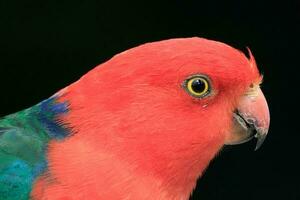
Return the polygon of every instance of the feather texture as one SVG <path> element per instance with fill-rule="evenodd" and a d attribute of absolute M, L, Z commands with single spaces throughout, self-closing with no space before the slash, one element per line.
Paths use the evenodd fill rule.
<path fill-rule="evenodd" d="M 67 136 L 68 132 L 64 126 L 57 121 L 57 117 L 67 112 L 67 105 L 63 103 L 56 103 L 54 97 L 52 97 L 32 107 L 14 114 L 8 115 L 0 120 L 0 194 L 1 200 L 24 200 L 28 199 L 35 179 L 47 168 L 47 161 L 45 152 L 48 142 L 53 139 L 58 140 L 62 139 Z"/>

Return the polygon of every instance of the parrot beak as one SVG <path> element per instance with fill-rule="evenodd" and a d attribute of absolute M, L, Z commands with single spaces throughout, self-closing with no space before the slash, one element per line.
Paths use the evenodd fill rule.
<path fill-rule="evenodd" d="M 233 130 L 226 139 L 225 144 L 230 145 L 240 144 L 246 142 L 250 140 L 254 137 L 257 139 L 257 143 L 255 149 L 256 150 L 260 148 L 264 141 L 267 135 L 269 127 L 270 121 L 270 117 L 267 102 L 259 86 L 251 88 L 240 100 L 237 108 L 233 115 Z"/>

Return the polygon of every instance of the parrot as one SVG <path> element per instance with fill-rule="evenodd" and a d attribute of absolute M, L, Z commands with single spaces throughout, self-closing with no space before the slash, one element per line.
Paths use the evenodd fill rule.
<path fill-rule="evenodd" d="M 268 133 L 270 117 L 267 101 L 260 87 L 263 78 L 258 69 L 254 57 L 249 49 L 247 54 L 224 43 L 199 37 L 175 38 L 143 44 L 120 53 L 86 73 L 79 80 L 60 90 L 50 97 L 24 110 L 0 118 L 0 200 L 154 200 L 187 200 L 212 159 L 227 145 L 241 144 L 252 139 L 256 140 L 256 149 L 260 148 Z"/>

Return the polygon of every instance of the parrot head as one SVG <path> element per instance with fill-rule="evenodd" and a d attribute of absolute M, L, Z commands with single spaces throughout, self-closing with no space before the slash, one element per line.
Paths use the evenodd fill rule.
<path fill-rule="evenodd" d="M 256 149 L 260 147 L 268 131 L 269 123 L 269 112 L 265 98 L 260 88 L 262 77 L 259 72 L 251 52 L 248 58 L 241 52 L 223 43 L 195 37 L 193 38 L 173 39 L 145 44 L 121 53 L 90 71 L 75 83 L 57 93 L 59 101 L 69 103 L 69 113 L 59 119 L 72 130 L 73 135 L 62 142 L 54 142 L 49 145 L 49 162 L 51 174 L 66 185 L 80 185 L 83 179 L 88 179 L 91 183 L 95 183 L 95 190 L 103 194 L 103 188 L 125 187 L 128 195 L 130 191 L 140 189 L 142 195 L 153 195 L 151 199 L 158 199 L 154 192 L 148 193 L 146 188 L 151 188 L 151 191 L 158 191 L 168 199 L 187 199 L 194 187 L 197 180 L 212 159 L 224 145 L 237 144 L 245 142 L 256 136 L 257 142 Z M 81 180 L 72 177 L 75 172 Z M 64 160 L 63 164 L 59 162 L 60 158 Z"/>

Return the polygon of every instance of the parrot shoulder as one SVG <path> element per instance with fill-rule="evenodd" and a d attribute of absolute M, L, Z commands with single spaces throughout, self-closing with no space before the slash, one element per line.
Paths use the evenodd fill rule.
<path fill-rule="evenodd" d="M 35 179 L 44 172 L 47 167 L 46 151 L 48 142 L 52 139 L 62 139 L 66 134 L 62 127 L 53 120 L 62 110 L 58 111 L 57 109 L 61 109 L 63 108 L 53 107 L 56 106 L 52 98 L 30 108 L 5 117 L 0 120 L 0 195 L 2 200 L 28 200 Z"/>

